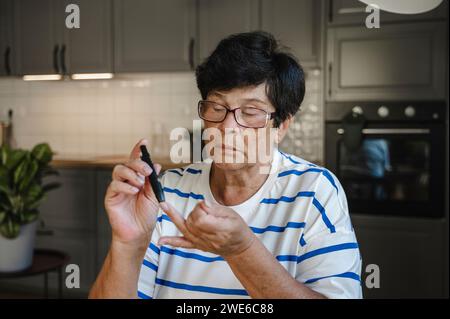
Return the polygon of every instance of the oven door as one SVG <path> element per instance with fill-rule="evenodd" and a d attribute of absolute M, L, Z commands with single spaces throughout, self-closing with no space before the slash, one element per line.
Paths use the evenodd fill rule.
<path fill-rule="evenodd" d="M 444 216 L 444 192 L 445 160 L 444 129 L 442 125 L 410 125 L 378 124 L 368 125 L 362 132 L 362 141 L 358 149 L 350 151 L 343 142 L 343 131 L 340 124 L 328 123 L 326 127 L 326 166 L 337 175 L 346 193 L 351 213 L 356 214 L 368 214 L 406 216 L 439 217 Z"/>

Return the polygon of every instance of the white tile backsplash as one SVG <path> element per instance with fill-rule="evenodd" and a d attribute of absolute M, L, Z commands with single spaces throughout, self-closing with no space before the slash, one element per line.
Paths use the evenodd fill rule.
<path fill-rule="evenodd" d="M 41 142 L 48 142 L 55 151 L 63 155 L 72 156 L 127 154 L 140 138 L 147 138 L 154 146 L 151 151 L 156 156 L 167 154 L 169 142 L 168 133 L 172 128 L 181 127 L 192 129 L 192 120 L 197 118 L 197 103 L 200 98 L 196 85 L 195 76 L 191 71 L 179 73 L 150 73 L 121 75 L 111 80 L 85 81 L 65 81 L 27 82 L 17 78 L 0 78 L 0 119 L 6 119 L 9 108 L 14 110 L 14 137 L 16 146 L 28 149 Z M 293 126 L 283 144 L 287 151 L 311 160 L 321 160 L 322 156 L 323 109 L 320 71 L 314 69 L 307 78 L 305 99 L 302 105 L 302 110 L 296 117 L 297 129 Z"/>
<path fill-rule="evenodd" d="M 9 108 L 14 110 L 14 139 L 17 147 L 30 148 L 41 142 L 48 142 L 55 151 L 62 154 L 75 156 L 96 155 L 127 154 L 138 140 L 143 137 L 157 141 L 151 134 L 163 134 L 172 127 L 183 125 L 189 128 L 192 124 L 188 117 L 196 114 L 196 102 L 199 98 L 197 91 L 194 74 L 190 72 L 180 73 L 158 73 L 121 75 L 112 80 L 90 81 L 26 82 L 16 78 L 0 78 L 0 119 L 6 119 Z"/>

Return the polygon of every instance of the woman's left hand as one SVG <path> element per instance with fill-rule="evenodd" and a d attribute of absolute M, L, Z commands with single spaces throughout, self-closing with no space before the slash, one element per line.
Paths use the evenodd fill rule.
<path fill-rule="evenodd" d="M 159 240 L 160 245 L 168 244 L 175 247 L 193 248 L 213 253 L 225 257 L 236 255 L 246 250 L 256 238 L 256 237 L 240 215 L 230 208 L 222 206 L 209 204 L 209 206 L 203 201 L 198 203 L 189 215 L 186 220 L 183 217 L 173 206 L 166 202 L 161 204 L 162 209 L 170 218 L 184 236 L 162 236 Z"/>

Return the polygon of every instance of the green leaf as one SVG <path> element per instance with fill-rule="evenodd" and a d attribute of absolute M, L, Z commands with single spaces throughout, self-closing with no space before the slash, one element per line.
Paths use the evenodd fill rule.
<path fill-rule="evenodd" d="M 24 150 L 18 149 L 11 151 L 8 157 L 5 165 L 7 169 L 11 170 L 15 168 L 24 158 L 27 154 L 29 152 Z"/>
<path fill-rule="evenodd" d="M 24 177 L 25 175 L 29 165 L 29 161 L 27 160 L 23 160 L 17 167 L 14 171 L 14 175 L 13 179 L 14 185 L 18 185 L 20 180 L 21 181 Z"/>
<path fill-rule="evenodd" d="M 34 181 L 28 189 L 24 196 L 25 196 L 27 202 L 31 202 L 37 199 L 43 192 L 43 187 L 37 183 L 35 182 Z"/>
<path fill-rule="evenodd" d="M 36 209 L 34 209 L 32 210 L 27 212 L 24 216 L 23 222 L 25 223 L 29 223 L 34 221 L 38 219 L 39 213 L 40 212 Z"/>
<path fill-rule="evenodd" d="M 0 185 L 7 187 L 9 186 L 9 173 L 8 169 L 4 166 L 0 166 Z"/>
<path fill-rule="evenodd" d="M 42 164 L 47 164 L 51 161 L 53 153 L 50 147 L 47 143 L 42 143 L 37 145 L 33 148 L 31 152 L 34 157 Z"/>
<path fill-rule="evenodd" d="M 27 209 L 34 209 L 38 208 L 41 203 L 46 199 L 46 196 L 43 192 L 39 197 L 30 202 L 29 201 L 26 205 Z"/>
<path fill-rule="evenodd" d="M 7 145 L 4 145 L 0 147 L 0 161 L 2 165 L 6 165 L 6 164 L 8 157 L 9 149 Z"/>
<path fill-rule="evenodd" d="M 26 173 L 24 177 L 21 181 L 18 188 L 19 192 L 21 192 L 25 190 L 29 185 L 31 181 L 35 178 L 37 171 L 38 173 L 39 166 L 37 162 L 33 160 L 34 161 L 31 161 L 29 165 Z"/>
<path fill-rule="evenodd" d="M 1 184 L 0 185 L 0 193 L 3 193 L 8 196 L 11 195 L 12 195 L 12 194 L 11 190 L 7 187 Z"/>
<path fill-rule="evenodd" d="M 2 223 L 6 216 L 6 212 L 4 211 L 0 211 L 0 225 Z"/>
<path fill-rule="evenodd" d="M 1 224 L 0 225 L 0 234 L 6 238 L 11 239 L 16 238 L 19 234 L 20 230 L 20 226 L 18 223 L 14 222 L 11 220 L 7 220 L 7 221 Z"/>

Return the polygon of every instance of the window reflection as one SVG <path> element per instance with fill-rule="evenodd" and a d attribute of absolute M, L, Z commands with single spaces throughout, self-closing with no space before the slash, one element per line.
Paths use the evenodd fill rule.
<path fill-rule="evenodd" d="M 388 200 L 402 201 L 407 200 L 414 200 L 424 201 L 429 198 L 428 190 L 429 182 L 429 142 L 422 140 L 405 140 L 405 138 L 365 138 L 357 151 L 348 151 L 342 142 L 339 147 L 339 170 L 343 185 L 346 190 L 347 195 L 350 199 L 383 201 Z"/>

